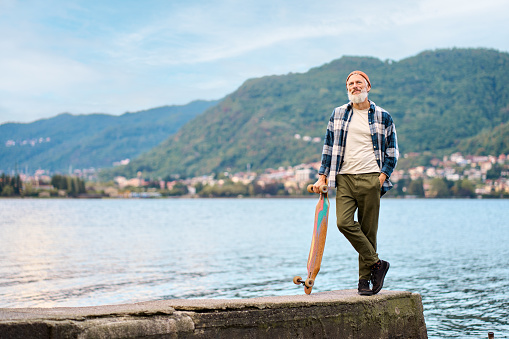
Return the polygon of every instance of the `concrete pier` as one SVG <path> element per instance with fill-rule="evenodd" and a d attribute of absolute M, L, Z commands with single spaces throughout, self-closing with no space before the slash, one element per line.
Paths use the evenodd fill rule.
<path fill-rule="evenodd" d="M 92 307 L 60 308 L 8 308 L 0 309 L 0 339 L 29 338 L 109 338 L 319 338 L 427 338 L 423 309 L 420 295 L 415 293 L 383 290 L 378 295 L 367 297 L 358 296 L 355 290 L 341 290 L 303 295 L 221 300 L 222 299 L 200 299 L 170 300 Z"/>

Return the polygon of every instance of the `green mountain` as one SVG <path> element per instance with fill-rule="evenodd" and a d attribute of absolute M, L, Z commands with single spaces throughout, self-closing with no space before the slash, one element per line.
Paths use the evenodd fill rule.
<path fill-rule="evenodd" d="M 27 168 L 31 171 L 40 168 L 55 171 L 66 171 L 70 168 L 111 167 L 113 163 L 128 158 L 133 158 L 151 149 L 176 132 L 186 123 L 219 101 L 196 101 L 187 105 L 181 106 L 166 106 L 133 113 L 126 113 L 120 116 L 102 114 L 74 115 L 65 113 L 49 119 L 45 119 L 26 124 L 20 123 L 7 123 L 0 125 L 0 172 L 11 172 L 17 166 L 21 171 Z"/>
<path fill-rule="evenodd" d="M 396 123 L 401 153 L 429 151 L 440 153 L 453 150 L 468 142 L 469 153 L 484 152 L 501 152 L 507 149 L 507 142 L 496 145 L 490 143 L 489 133 L 496 127 L 509 121 L 509 54 L 487 49 L 445 49 L 425 52 L 397 62 L 369 57 L 356 57 L 346 56 L 302 74 L 291 74 L 247 80 L 242 86 L 204 114 L 187 123 L 173 136 L 125 166 L 106 172 L 106 176 L 119 175 L 134 176 L 139 170 L 149 177 L 163 177 L 173 174 L 189 176 L 227 170 L 244 170 L 249 164 L 253 171 L 320 160 L 322 143 L 295 138 L 295 134 L 322 138 L 333 108 L 347 102 L 345 79 L 351 70 L 361 69 L 369 75 L 373 86 L 369 98 L 390 112 Z M 488 144 L 482 145 L 476 137 L 485 139 Z"/>
<path fill-rule="evenodd" d="M 509 121 L 492 129 L 487 129 L 475 136 L 461 141 L 455 149 L 465 154 L 480 155 L 488 155 L 509 154 Z"/>

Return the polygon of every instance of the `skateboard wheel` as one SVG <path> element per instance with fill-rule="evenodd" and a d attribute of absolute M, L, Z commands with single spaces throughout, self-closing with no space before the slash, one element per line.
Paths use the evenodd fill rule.
<path fill-rule="evenodd" d="M 311 184 L 307 186 L 307 191 L 310 193 L 314 193 L 313 189 L 313 185 Z"/>
<path fill-rule="evenodd" d="M 309 278 L 304 282 L 304 285 L 309 288 L 313 287 L 314 283 L 314 280 Z"/>
<path fill-rule="evenodd" d="M 328 187 L 327 185 L 323 185 L 321 186 L 320 187 L 320 192 L 324 194 L 328 192 Z"/>
<path fill-rule="evenodd" d="M 295 276 L 293 279 L 293 283 L 297 285 L 302 283 L 302 278 L 299 276 Z"/>

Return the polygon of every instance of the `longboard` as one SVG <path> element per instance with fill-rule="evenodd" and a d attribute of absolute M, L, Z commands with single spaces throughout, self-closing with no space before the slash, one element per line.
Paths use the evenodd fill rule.
<path fill-rule="evenodd" d="M 311 293 L 317 274 L 319 273 L 327 234 L 329 207 L 330 205 L 328 197 L 328 186 L 323 184 L 320 188 L 320 196 L 315 211 L 314 227 L 311 244 L 307 265 L 307 277 L 304 281 L 300 276 L 295 276 L 292 281 L 296 284 L 303 284 L 305 293 L 309 295 Z M 307 189 L 309 193 L 313 193 L 313 185 L 308 185 Z"/>

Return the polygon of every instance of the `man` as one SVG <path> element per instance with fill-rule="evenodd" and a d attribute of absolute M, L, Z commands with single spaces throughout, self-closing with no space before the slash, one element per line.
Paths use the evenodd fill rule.
<path fill-rule="evenodd" d="M 393 186 L 389 179 L 396 165 L 399 153 L 398 149 L 395 125 L 389 113 L 368 99 L 368 93 L 372 87 L 369 78 L 363 71 L 354 71 L 347 76 L 346 83 L 349 103 L 335 109 L 328 123 L 323 149 L 318 181 L 314 185 L 314 190 L 317 194 L 320 186 L 326 184 L 337 188 L 336 203 L 337 227 L 359 254 L 359 275 L 358 294 L 363 295 L 373 295 L 381 290 L 390 264 L 386 261 L 380 260 L 376 251 L 380 197 Z M 353 220 L 357 209 L 358 221 Z"/>

